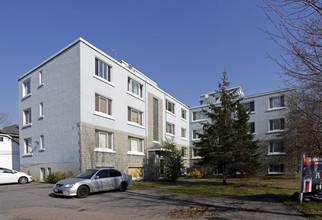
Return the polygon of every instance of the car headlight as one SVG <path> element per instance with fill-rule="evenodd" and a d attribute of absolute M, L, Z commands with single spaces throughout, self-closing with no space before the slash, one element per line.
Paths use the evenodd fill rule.
<path fill-rule="evenodd" d="M 63 186 L 68 187 L 72 187 L 76 184 L 74 183 L 70 184 L 66 184 Z"/>

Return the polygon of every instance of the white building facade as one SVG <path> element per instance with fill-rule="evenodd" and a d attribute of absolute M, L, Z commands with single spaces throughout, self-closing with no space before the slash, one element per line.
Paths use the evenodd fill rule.
<path fill-rule="evenodd" d="M 117 61 L 84 40 L 80 38 L 18 79 L 19 89 L 19 109 L 21 170 L 41 179 L 51 172 L 62 171 L 69 171 L 76 173 L 83 169 L 95 167 L 113 167 L 131 174 L 135 178 L 140 178 L 157 175 L 157 171 L 152 169 L 157 158 L 153 157 L 153 161 L 149 161 L 149 154 L 154 155 L 164 140 L 171 139 L 179 149 L 184 148 L 189 152 L 189 131 L 188 107 L 159 88 L 157 84 L 124 61 Z M 188 161 L 184 164 L 188 167 Z M 184 116 L 182 112 L 186 112 Z"/>

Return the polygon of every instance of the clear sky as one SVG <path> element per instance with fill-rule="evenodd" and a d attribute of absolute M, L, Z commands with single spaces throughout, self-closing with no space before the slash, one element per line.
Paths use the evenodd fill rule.
<path fill-rule="evenodd" d="M 226 70 L 232 87 L 240 85 L 246 95 L 251 95 L 283 88 L 283 84 L 278 74 L 278 66 L 266 56 L 267 51 L 275 56 L 279 53 L 279 49 L 260 29 L 269 24 L 262 9 L 257 5 L 262 5 L 261 0 L 153 0 L 90 0 L 20 1 L 13 0 L 8 1 L 2 0 L 0 6 L 0 112 L 8 112 L 12 123 L 18 123 L 18 88 L 17 79 L 24 74 L 75 40 L 80 36 L 106 53 L 114 57 L 112 49 L 116 49 L 116 60 L 122 59 L 156 82 L 158 86 L 188 106 L 194 106 L 198 105 L 199 96 L 216 90 L 223 71 Z"/>

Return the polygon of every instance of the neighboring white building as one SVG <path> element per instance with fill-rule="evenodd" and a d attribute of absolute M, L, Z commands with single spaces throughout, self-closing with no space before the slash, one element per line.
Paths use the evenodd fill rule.
<path fill-rule="evenodd" d="M 9 126 L 2 129 L 0 129 L 0 167 L 17 170 L 18 172 L 20 169 L 19 146 L 19 126 L 17 125 L 11 125 L 13 126 Z"/>
<path fill-rule="evenodd" d="M 170 139 L 181 149 L 186 152 L 186 167 L 188 167 L 189 149 L 189 128 L 188 107 L 158 87 L 156 83 L 125 62 L 116 60 L 84 40 L 80 38 L 19 78 L 19 109 L 21 170 L 41 179 L 51 172 L 62 171 L 71 171 L 75 173 L 86 168 L 97 167 L 114 167 L 130 174 L 135 178 L 139 178 L 157 175 L 154 165 L 158 160 L 157 154 L 163 141 Z"/>

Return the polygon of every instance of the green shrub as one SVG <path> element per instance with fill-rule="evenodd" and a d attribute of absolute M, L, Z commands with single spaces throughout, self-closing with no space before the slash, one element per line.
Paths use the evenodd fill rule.
<path fill-rule="evenodd" d="M 54 184 L 61 180 L 68 178 L 74 177 L 73 176 L 72 172 L 68 171 L 67 173 L 58 171 L 59 172 L 52 173 L 46 176 L 45 181 L 46 183 L 50 183 Z"/>

